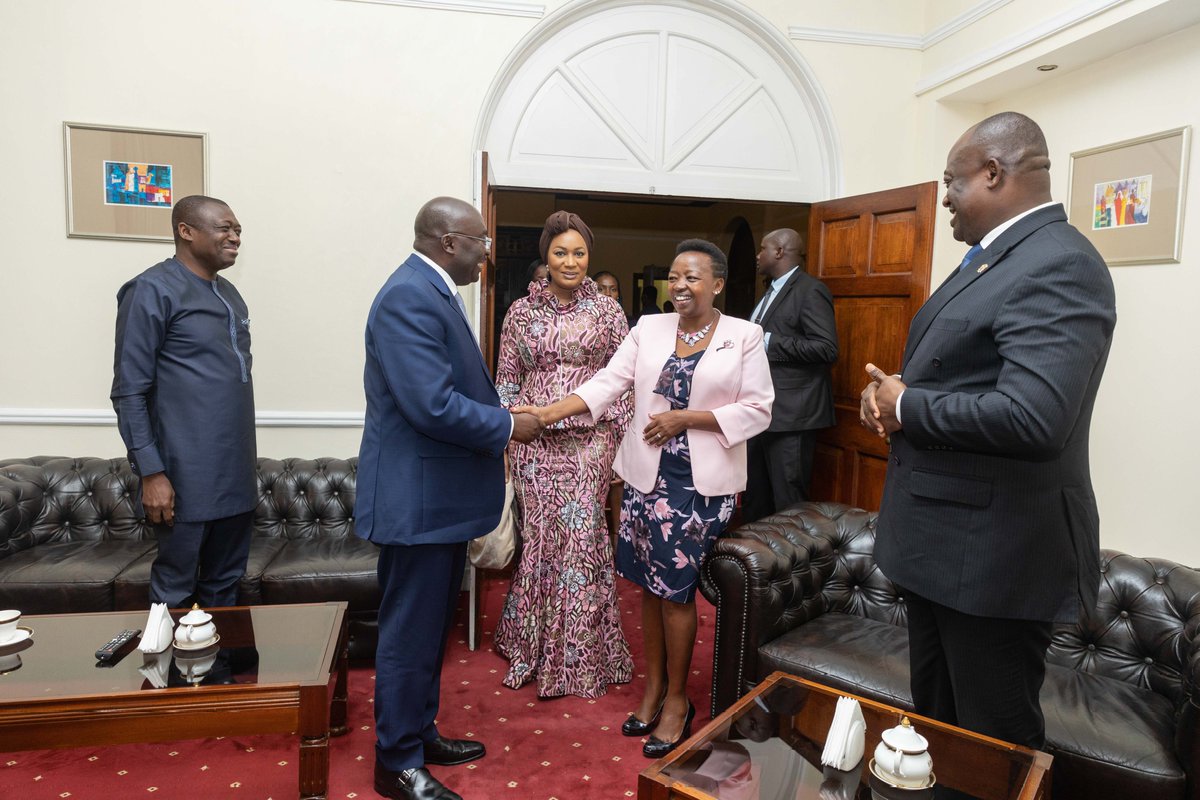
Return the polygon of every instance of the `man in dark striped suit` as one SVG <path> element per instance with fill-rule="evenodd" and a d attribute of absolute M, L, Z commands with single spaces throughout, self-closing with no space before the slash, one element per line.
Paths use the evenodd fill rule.
<path fill-rule="evenodd" d="M 959 269 L 936 290 L 911 323 L 900 376 L 887 376 L 870 364 L 860 410 L 862 425 L 890 439 L 891 451 L 877 531 L 876 559 L 883 572 L 902 589 L 907 603 L 913 699 L 918 712 L 998 738 L 1039 749 L 1045 741 L 1039 698 L 1053 622 L 1074 620 L 1095 603 L 1099 578 L 1097 506 L 1090 481 L 1088 443 L 1091 416 L 1115 325 L 1115 296 L 1107 266 L 1091 244 L 1068 221 L 1062 205 L 1051 202 L 1048 149 L 1040 127 L 1022 114 L 1007 112 L 987 118 L 962 135 L 949 154 L 944 179 L 954 238 L 972 246 Z"/>

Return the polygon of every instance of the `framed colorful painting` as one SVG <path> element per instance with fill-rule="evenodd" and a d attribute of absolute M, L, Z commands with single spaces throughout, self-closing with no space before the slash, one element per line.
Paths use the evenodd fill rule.
<path fill-rule="evenodd" d="M 68 236 L 149 241 L 172 241 L 171 209 L 176 199 L 193 194 L 205 194 L 207 183 L 207 143 L 205 134 L 171 131 L 116 127 L 67 122 L 64 126 L 65 165 Z"/>
<path fill-rule="evenodd" d="M 1077 152 L 1071 154 L 1068 206 L 1069 219 L 1095 246 L 1109 266 L 1160 263 L 1178 263 L 1180 259 L 1190 128 L 1184 127 Z"/>

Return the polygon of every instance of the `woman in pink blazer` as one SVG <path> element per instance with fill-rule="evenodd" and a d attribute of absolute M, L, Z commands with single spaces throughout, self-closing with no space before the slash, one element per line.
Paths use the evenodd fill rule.
<path fill-rule="evenodd" d="M 646 756 L 659 759 L 689 735 L 695 709 L 685 695 L 697 625 L 694 597 L 700 563 L 732 515 L 736 494 L 746 487 L 746 440 L 768 428 L 774 394 L 760 326 L 721 314 L 712 304 L 724 285 L 728 265 L 722 251 L 710 242 L 693 238 L 679 244 L 668 278 L 674 313 L 643 316 L 604 369 L 565 398 L 543 409 L 513 409 L 535 411 L 547 426 L 577 413 L 598 417 L 632 387 L 634 412 L 617 453 L 613 468 L 626 482 L 615 562 L 618 574 L 642 586 L 642 622 L 647 682 L 640 706 L 622 725 L 624 735 L 641 736 L 655 731 L 642 749 Z"/>

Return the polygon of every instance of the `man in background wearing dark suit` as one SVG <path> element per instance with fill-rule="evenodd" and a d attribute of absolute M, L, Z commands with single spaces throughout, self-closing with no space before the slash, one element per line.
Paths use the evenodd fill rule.
<path fill-rule="evenodd" d="M 890 458 L 878 523 L 875 556 L 882 571 L 902 589 L 907 607 L 913 701 L 918 712 L 1013 743 L 1040 749 L 1046 740 L 1039 698 L 1053 622 L 1073 622 L 1096 602 L 1099 577 L 1097 506 L 1090 480 L 1088 446 L 1090 420 L 1116 322 L 1114 288 L 1105 264 L 1092 245 L 1068 222 L 1062 205 L 1051 202 L 1048 148 L 1039 126 L 1021 113 L 1005 112 L 988 118 L 964 133 L 950 151 L 944 176 L 954 238 L 972 246 L 959 269 L 942 284 L 913 319 L 899 376 L 888 376 L 868 363 L 871 382 L 862 393 L 860 421 L 882 437 L 890 437 Z"/>
<path fill-rule="evenodd" d="M 837 358 L 839 350 L 832 296 L 827 286 L 804 270 L 805 252 L 803 238 L 793 229 L 782 229 L 766 234 L 757 255 L 758 272 L 772 281 L 750 318 L 762 326 L 776 397 L 769 429 L 748 442 L 748 481 L 744 501 L 744 519 L 751 522 L 809 498 L 816 431 L 835 424 L 830 368 Z"/>
<path fill-rule="evenodd" d="M 373 302 L 367 322 L 365 382 L 367 409 L 357 475 L 356 534 L 380 545 L 378 572 L 382 593 L 376 661 L 375 713 L 377 738 L 374 787 L 380 795 L 399 800 L 462 800 L 429 773 L 425 764 L 456 765 L 484 756 L 481 742 L 443 738 L 434 724 L 439 705 L 441 664 L 463 575 L 468 541 L 492 530 L 499 522 L 505 493 L 502 454 L 510 439 L 527 443 L 542 431 L 536 416 L 503 410 L 456 288 L 478 280 L 491 241 L 479 213 L 464 201 L 443 197 L 425 203 L 416 217 L 414 253 L 391 275 Z"/>

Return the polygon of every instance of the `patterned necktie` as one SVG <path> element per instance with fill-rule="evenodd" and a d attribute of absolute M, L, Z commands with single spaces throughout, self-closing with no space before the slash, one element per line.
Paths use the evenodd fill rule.
<path fill-rule="evenodd" d="M 760 304 L 758 312 L 755 315 L 752 322 L 756 324 L 761 324 L 762 319 L 766 311 L 773 294 L 774 288 L 774 283 L 772 282 L 769 286 Z"/>
<path fill-rule="evenodd" d="M 961 271 L 977 254 L 981 252 L 983 248 L 978 243 L 969 249 L 963 259 L 958 268 Z"/>

